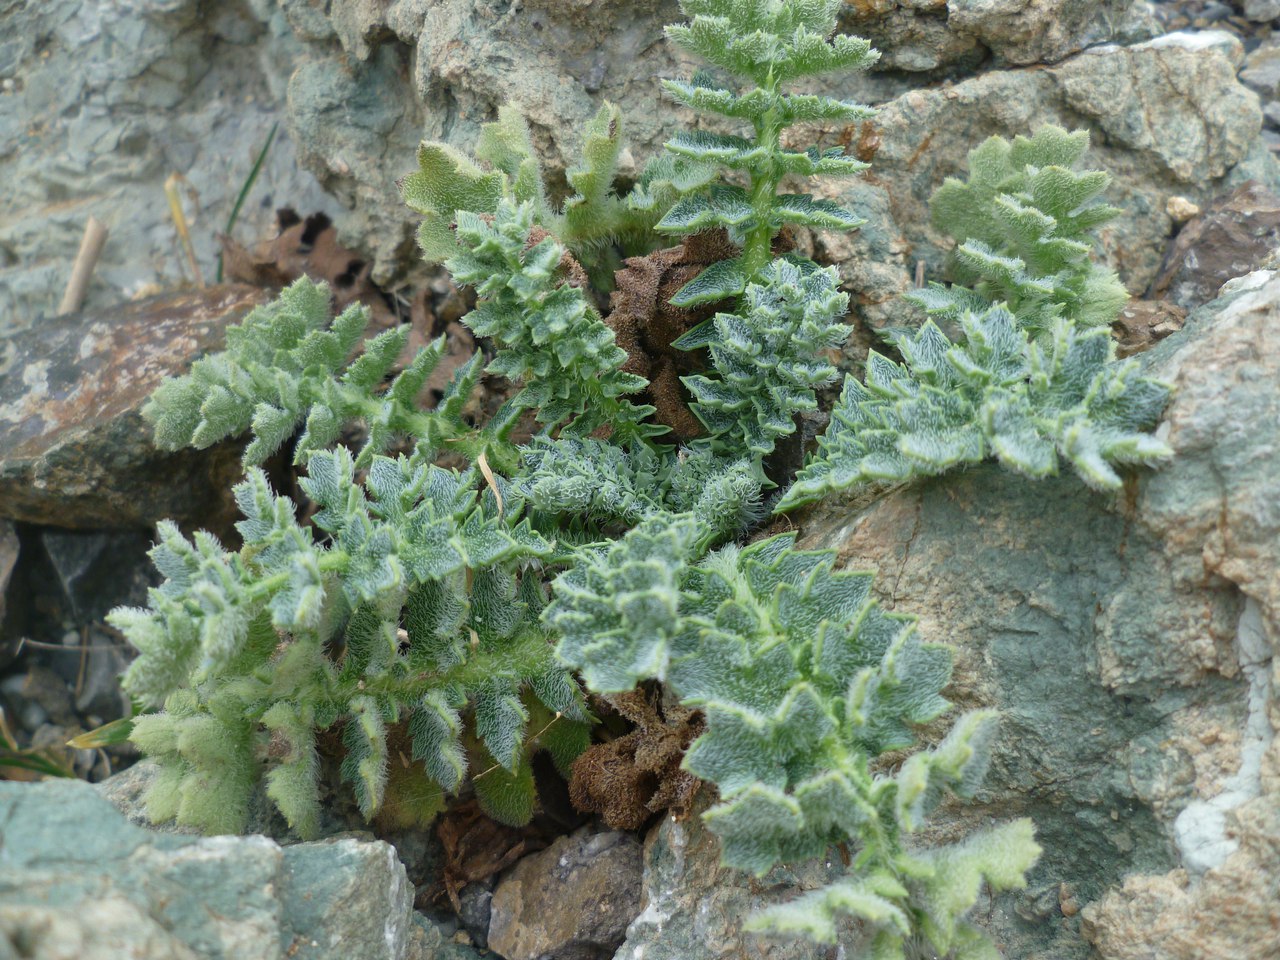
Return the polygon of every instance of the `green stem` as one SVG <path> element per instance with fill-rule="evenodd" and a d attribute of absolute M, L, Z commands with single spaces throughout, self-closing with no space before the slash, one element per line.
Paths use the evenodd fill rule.
<path fill-rule="evenodd" d="M 782 125 L 776 106 L 771 106 L 769 110 L 755 121 L 757 144 L 765 149 L 766 156 L 760 169 L 752 171 L 750 196 L 755 224 L 747 234 L 743 257 L 744 270 L 748 278 L 754 278 L 772 260 L 772 242 L 774 234 L 771 217 L 781 176 L 775 159 L 780 147 Z M 771 76 L 764 87 L 776 101 L 779 84 Z"/>
<path fill-rule="evenodd" d="M 292 574 L 286 570 L 259 581 L 248 587 L 247 593 L 250 600 L 256 600 L 268 597 L 287 584 Z M 350 563 L 350 556 L 343 551 L 334 549 L 323 554 L 318 561 L 319 568 L 323 572 L 341 571 Z"/>

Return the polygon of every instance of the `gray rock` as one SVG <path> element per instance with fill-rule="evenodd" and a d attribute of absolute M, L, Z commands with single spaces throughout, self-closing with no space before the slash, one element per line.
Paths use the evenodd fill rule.
<path fill-rule="evenodd" d="M 1280 425 L 1280 276 L 1265 271 L 1227 285 L 1223 297 L 1189 316 L 1186 326 L 1142 355 L 1146 370 L 1175 384 L 1176 393 L 1160 431 L 1176 454 L 1163 469 L 1136 474 L 1124 493 L 1110 498 L 1089 492 L 1073 477 L 1032 483 L 990 465 L 899 490 L 865 505 L 821 503 L 804 519 L 805 545 L 836 548 L 851 567 L 877 569 L 884 603 L 919 616 L 922 635 L 954 645 L 957 669 L 950 696 L 960 706 L 997 705 L 1005 719 L 990 776 L 975 805 L 946 807 L 931 830 L 947 836 L 997 817 L 1032 816 L 1044 853 L 1026 893 L 999 897 L 979 915 L 1011 957 L 1032 960 L 1099 956 L 1107 960 L 1275 957 L 1280 830 L 1280 701 L 1272 678 L 1280 632 Z"/>
<path fill-rule="evenodd" d="M 491 921 L 494 882 L 491 877 L 488 881 L 468 883 L 459 893 L 460 909 L 458 919 L 477 946 L 485 949 L 488 945 L 488 933 Z"/>
<path fill-rule="evenodd" d="M 262 836 L 198 838 L 147 831 L 128 823 L 89 785 L 75 781 L 52 781 L 39 784 L 0 784 L 0 956 L 5 948 L 36 960 L 133 957 L 139 960 L 198 957 L 204 960 L 283 960 L 287 957 L 311 960 L 461 958 L 448 952 L 433 953 L 411 910 L 412 890 L 393 848 L 385 844 L 346 837 L 284 847 Z"/>
<path fill-rule="evenodd" d="M 172 823 L 152 824 L 145 813 L 145 794 L 160 771 L 154 760 L 145 759 L 95 785 L 100 794 L 132 824 L 157 832 L 181 835 L 200 835 L 195 831 Z M 382 831 L 379 837 L 394 846 L 411 882 L 418 887 L 439 888 L 443 881 L 443 851 L 434 831 L 409 829 L 402 831 Z M 322 805 L 319 832 L 321 838 L 362 834 L 369 835 L 370 826 L 362 817 L 346 790 L 326 797 Z M 266 794 L 264 785 L 260 785 L 251 796 L 245 832 L 265 836 L 283 845 L 296 843 L 298 839 Z"/>
<path fill-rule="evenodd" d="M 1258 269 L 1280 245 L 1280 197 L 1250 181 L 1184 226 L 1169 249 L 1159 276 L 1154 280 L 1148 295 L 1154 298 L 1167 298 L 1187 310 L 1202 305 L 1214 298 L 1224 283 Z"/>
<path fill-rule="evenodd" d="M 112 231 L 89 292 L 89 307 L 109 305 L 142 292 L 193 280 L 179 248 L 162 186 L 171 172 L 186 176 L 184 200 L 198 259 L 206 279 L 214 279 L 217 240 L 272 124 L 284 116 L 284 86 L 303 50 L 278 12 L 268 7 L 256 18 L 242 1 L 209 5 L 196 0 L 134 0 L 106 5 L 86 0 L 41 0 L 0 5 L 0 129 L 0 174 L 7 185 L 0 209 L 0 333 L 9 320 L 53 312 L 65 284 L 88 215 L 94 215 Z M 291 205 L 305 212 L 338 210 L 309 173 L 301 167 L 287 134 L 277 138 L 234 233 L 252 239 L 270 231 L 275 206 Z"/>
<path fill-rule="evenodd" d="M 975 37 L 1002 62 L 1019 65 L 1041 62 L 1054 62 L 1090 46 L 1111 41 L 1130 41 L 1150 38 L 1156 31 L 1148 5 L 1127 0 L 973 0 L 947 0 L 948 25 L 958 33 Z"/>
<path fill-rule="evenodd" d="M 507 960 L 608 960 L 621 943 L 628 926 L 640 911 L 641 847 L 631 836 L 618 832 L 593 832 L 585 827 L 571 836 L 558 838 L 549 848 L 524 858 L 498 883 L 493 895 L 488 940 L 489 948 Z"/>
<path fill-rule="evenodd" d="M 943 278 L 949 244 L 929 225 L 928 198 L 947 176 L 965 173 L 968 152 L 993 133 L 1010 138 L 1049 123 L 1091 130 L 1094 142 L 1086 162 L 1114 176 L 1106 198 L 1125 212 L 1101 232 L 1102 251 L 1133 292 L 1145 290 L 1157 273 L 1173 223 L 1167 208 L 1170 197 L 1180 196 L 1204 206 L 1230 182 L 1228 177 L 1248 163 L 1257 164 L 1256 176 L 1269 188 L 1280 179 L 1274 159 L 1258 154 L 1261 115 L 1255 96 L 1237 83 L 1233 58 L 1242 48 L 1230 35 L 1181 34 L 1134 46 L 1093 48 L 1054 66 L 1035 70 L 995 70 L 956 84 L 912 91 L 885 104 L 861 137 L 873 169 L 861 180 L 821 182 L 818 193 L 847 203 L 871 222 L 853 234 L 820 234 L 816 239 L 817 255 L 837 264 L 865 319 L 875 326 L 901 324 L 912 315 L 897 297 L 911 285 L 917 261 L 924 261 L 927 279 Z"/>
<path fill-rule="evenodd" d="M 1276 19 L 1280 19 L 1280 0 L 1244 0 L 1243 12 L 1246 18 L 1255 22 L 1265 22 Z"/>
<path fill-rule="evenodd" d="M 343 242 L 370 258 L 376 282 L 395 286 L 416 266 L 411 217 L 400 202 L 394 182 L 413 168 L 413 146 L 423 137 L 473 149 L 480 125 L 503 103 L 525 111 L 553 184 L 576 155 L 581 128 L 606 99 L 621 105 L 628 129 L 622 175 L 632 175 L 688 117 L 663 103 L 658 80 L 691 72 L 694 62 L 661 39 L 661 26 L 680 18 L 675 0 L 533 0 L 516 6 L 481 0 L 340 0 L 320 6 L 307 0 L 244 0 L 212 18 L 196 16 L 197 0 L 137 0 L 145 12 L 131 20 L 107 11 L 77 18 L 83 0 L 60 1 L 1 15 L 17 39 L 0 46 L 0 78 L 11 77 L 16 108 L 0 116 L 33 131 L 23 150 L 0 158 L 0 167 L 18 187 L 9 208 L 0 205 L 0 249 L 12 250 L 22 270 L 0 270 L 0 304 L 54 303 L 85 218 L 77 202 L 46 211 L 43 198 L 97 197 L 114 234 L 94 292 L 99 301 L 147 281 L 173 282 L 181 272 L 157 186 L 171 167 L 185 172 L 200 193 L 203 222 L 196 225 L 202 260 L 211 262 L 211 236 L 242 177 L 208 161 L 205 144 L 217 142 L 220 154 L 250 158 L 274 117 L 285 115 L 290 136 L 275 146 L 240 234 L 263 236 L 270 206 L 286 202 L 304 211 L 321 207 L 320 186 L 349 211 L 336 218 Z M 841 27 L 870 36 L 884 56 L 876 72 L 831 81 L 831 93 L 889 105 L 874 177 L 847 198 L 875 220 L 852 245 L 833 238 L 831 252 L 855 255 L 846 278 L 876 324 L 900 309 L 888 305 L 915 267 L 904 258 L 915 247 L 933 256 L 917 201 L 936 186 L 929 173 L 955 170 L 965 151 L 991 132 L 1025 133 L 1046 114 L 1071 125 L 1087 119 L 1107 137 L 1118 171 L 1130 180 L 1139 226 L 1133 237 L 1112 236 L 1117 261 L 1142 251 L 1159 230 L 1166 173 L 1144 155 L 1219 151 L 1238 156 L 1217 173 L 1193 163 L 1173 175 L 1206 191 L 1245 155 L 1274 166 L 1252 129 L 1253 107 L 1241 101 L 1232 79 L 1207 65 L 1208 48 L 1186 58 L 1120 54 L 1097 44 L 1140 40 L 1154 31 L 1146 3 L 1127 0 L 858 0 L 847 4 Z M 1061 61 L 1056 73 L 996 69 L 953 87 L 914 92 L 921 74 L 962 78 L 988 68 Z M 919 115 L 913 97 L 991 97 L 973 110 Z M 1138 255 L 1133 285 L 1145 287 L 1151 267 Z M 44 60 L 29 37 L 52 35 Z M 1080 65 L 1085 48 L 1107 52 L 1103 60 Z M 83 143 L 111 159 L 91 166 Z M 855 128 L 829 134 L 866 144 Z M 317 179 L 289 169 L 299 158 Z M 104 64 L 108 40 L 123 51 Z M 1201 45 L 1239 44 L 1224 34 Z M 1202 111 L 1210 120 L 1207 128 L 1189 124 Z M 894 114 L 910 122 L 911 131 L 896 130 Z"/>
<path fill-rule="evenodd" d="M 1248 55 L 1244 68 L 1240 74 L 1240 80 L 1249 88 L 1267 100 L 1274 100 L 1280 92 L 1280 49 L 1269 45 L 1265 45 L 1258 48 Z"/>
<path fill-rule="evenodd" d="M 705 788 L 695 803 L 693 815 L 683 821 L 668 816 L 650 831 L 644 849 L 643 909 L 628 929 L 626 940 L 614 960 L 828 960 L 832 950 L 798 937 L 772 941 L 743 931 L 743 921 L 754 912 L 796 892 L 821 887 L 837 873 L 839 861 L 806 863 L 777 868 L 760 881 L 741 872 L 720 867 L 720 842 L 699 819 L 712 800 Z M 859 956 L 855 946 L 864 946 L 851 928 L 844 931 L 844 942 L 848 957 Z"/>
<path fill-rule="evenodd" d="M 111 309 L 43 320 L 0 341 L 0 517 L 65 528 L 150 529 L 158 519 L 199 520 L 216 528 L 235 513 L 226 491 L 240 472 L 236 446 L 227 443 L 207 451 L 184 450 L 170 455 L 156 449 L 140 413 L 143 403 L 166 376 L 182 374 L 202 352 L 220 348 L 227 328 L 268 296 L 265 291 L 244 287 L 218 287 L 199 292 L 164 296 Z"/>

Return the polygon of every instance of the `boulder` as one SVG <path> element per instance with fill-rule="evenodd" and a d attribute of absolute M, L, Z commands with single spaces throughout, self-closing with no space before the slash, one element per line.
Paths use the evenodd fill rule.
<path fill-rule="evenodd" d="M 249 310 L 269 297 L 269 292 L 238 285 L 161 296 L 113 308 L 36 321 L 0 342 L 0 517 L 31 523 L 75 529 L 148 529 L 165 517 L 219 526 L 235 514 L 228 488 L 240 474 L 238 446 L 229 442 L 206 451 L 157 451 L 140 412 L 145 401 L 166 376 L 183 374 L 200 354 L 221 348 L 227 327 L 242 320 Z"/>
<path fill-rule="evenodd" d="M 1169 35 L 1137 46 L 1092 48 L 1056 65 L 1032 70 L 993 70 L 961 82 L 912 91 L 883 104 L 877 117 L 851 136 L 861 157 L 874 165 L 861 179 L 820 181 L 817 192 L 847 204 L 870 222 L 854 234 L 818 234 L 815 254 L 837 265 L 862 314 L 873 326 L 899 325 L 912 315 L 898 297 L 913 284 L 918 263 L 923 263 L 926 280 L 944 279 L 950 243 L 929 225 L 928 199 L 946 177 L 966 175 L 968 152 L 993 133 L 1007 138 L 1029 134 L 1044 123 L 1091 130 L 1093 144 L 1085 162 L 1114 177 L 1105 199 L 1124 212 L 1101 231 L 1101 250 L 1133 293 L 1144 291 L 1156 276 L 1175 221 L 1168 204 L 1173 197 L 1203 205 L 1253 170 L 1264 185 L 1277 184 L 1277 167 L 1259 141 L 1262 120 L 1256 97 L 1238 83 L 1235 74 L 1241 49 L 1238 41 L 1226 33 Z"/>
<path fill-rule="evenodd" d="M 286 960 L 349 960 L 461 960 L 466 954 L 430 935 L 412 911 L 413 890 L 392 846 L 348 836 L 283 847 L 263 836 L 203 838 L 152 832 L 130 824 L 90 785 L 77 781 L 50 781 L 38 784 L 0 784 L 0 954 L 43 960 L 136 958 L 140 960 Z"/>
<path fill-rule="evenodd" d="M 959 707 L 994 706 L 1003 711 L 1002 731 L 990 775 L 975 804 L 944 807 L 930 829 L 946 837 L 994 819 L 1031 816 L 1044 852 L 1026 892 L 999 896 L 979 914 L 1010 958 L 1046 960 L 1139 958 L 1227 957 L 1257 960 L 1278 955 L 1280 804 L 1280 696 L 1273 680 L 1280 638 L 1280 321 L 1280 274 L 1264 271 L 1227 285 L 1221 298 L 1191 314 L 1184 327 L 1142 355 L 1146 372 L 1173 383 L 1176 392 L 1159 431 L 1175 452 L 1163 469 L 1137 473 L 1115 497 L 1092 493 L 1071 476 L 1033 483 L 991 465 L 908 486 L 865 504 L 826 500 L 803 517 L 803 545 L 836 549 L 849 567 L 874 569 L 883 603 L 919 617 L 923 636 L 954 647 L 957 668 L 949 696 Z"/>
<path fill-rule="evenodd" d="M 273 125 L 284 118 L 286 81 L 304 50 L 273 3 L 204 3 L 198 0 L 139 0 L 108 4 L 85 0 L 0 3 L 0 177 L 7 186 L 0 201 L 0 338 L 11 321 L 51 313 L 60 300 L 88 215 L 94 215 L 111 230 L 89 292 L 88 307 L 95 308 L 195 279 L 180 249 L 162 185 L 172 173 L 186 177 L 179 185 L 200 268 L 209 283 L 216 277 L 217 235 L 223 228 Z M 270 231 L 276 207 L 289 205 L 306 213 L 339 209 L 300 162 L 283 125 L 233 230 L 238 237 L 258 238 Z"/>

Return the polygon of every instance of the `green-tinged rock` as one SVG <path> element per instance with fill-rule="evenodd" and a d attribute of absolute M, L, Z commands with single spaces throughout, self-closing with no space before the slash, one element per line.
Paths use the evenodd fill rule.
<path fill-rule="evenodd" d="M 358 957 L 362 960 L 461 960 L 446 952 L 433 952 L 412 911 L 413 889 L 394 849 L 385 843 L 347 836 L 284 847 L 263 836 L 201 838 L 151 831 L 130 823 L 91 786 L 80 781 L 53 781 L 37 784 L 0 783 L 0 955 L 49 960 L 136 958 L 140 960 L 198 957 L 202 960 L 347 960 Z"/>
<path fill-rule="evenodd" d="M 1265 812 L 1280 803 L 1280 705 L 1273 679 L 1280 625 L 1280 275 L 1262 271 L 1228 285 L 1223 297 L 1192 314 L 1185 328 L 1144 355 L 1143 373 L 1172 383 L 1175 392 L 1158 434 L 1175 453 L 1158 471 L 1137 471 L 1115 495 L 1094 494 L 1067 477 L 1034 482 L 986 466 L 896 490 L 867 505 L 828 499 L 804 518 L 804 546 L 837 548 L 852 568 L 876 568 L 886 604 L 919 615 L 922 634 L 955 645 L 957 666 L 949 696 L 960 707 L 992 706 L 1003 713 L 992 769 L 974 807 L 942 808 L 932 830 L 948 838 L 992 817 L 1030 816 L 1044 852 L 1024 894 L 997 897 L 980 916 L 1007 956 L 1027 960 L 1236 957 L 1254 960 L 1277 956 L 1277 900 L 1276 819 Z"/>
<path fill-rule="evenodd" d="M 667 816 L 647 835 L 644 851 L 643 910 L 628 928 L 626 941 L 615 955 L 615 960 L 790 960 L 826 960 L 832 949 L 800 937 L 771 939 L 743 930 L 744 919 L 795 895 L 824 886 L 843 872 L 839 861 L 815 861 L 777 868 L 761 879 L 720 866 L 721 842 L 700 820 L 715 798 L 705 788 L 696 801 L 692 815 L 682 820 Z M 858 956 L 853 947 L 866 944 L 847 923 L 841 928 L 841 941 L 850 956 Z"/>

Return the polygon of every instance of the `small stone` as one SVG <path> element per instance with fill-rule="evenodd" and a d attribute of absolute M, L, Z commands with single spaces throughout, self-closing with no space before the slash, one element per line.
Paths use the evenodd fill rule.
<path fill-rule="evenodd" d="M 1244 16 L 1251 21 L 1258 23 L 1266 22 L 1280 18 L 1280 0 L 1244 0 Z"/>
<path fill-rule="evenodd" d="M 1208 25 L 1231 17 L 1234 13 L 1233 8 L 1227 4 L 1214 0 L 1214 2 L 1207 3 L 1203 8 L 1200 14 L 1200 19 L 1203 19 Z"/>
<path fill-rule="evenodd" d="M 459 893 L 460 909 L 459 918 L 473 942 L 482 949 L 488 947 L 488 932 L 491 920 L 493 893 L 493 885 L 491 880 L 484 882 L 474 882 L 466 885 Z"/>
<path fill-rule="evenodd" d="M 493 895 L 488 936 L 489 948 L 508 960 L 538 960 L 547 956 L 560 960 L 608 960 L 623 942 L 628 926 L 640 911 L 642 861 L 641 848 L 634 838 L 621 832 L 593 833 L 585 828 L 570 836 L 560 838 L 548 848 L 521 860 L 499 884 Z"/>
<path fill-rule="evenodd" d="M 1166 212 L 1175 223 L 1182 223 L 1200 214 L 1201 208 L 1189 199 L 1181 196 L 1171 196 L 1166 204 Z"/>
<path fill-rule="evenodd" d="M 1280 197 L 1253 182 L 1249 182 L 1186 224 L 1170 247 L 1160 271 L 1147 294 L 1147 300 L 1167 299 L 1187 310 L 1206 303 L 1215 297 L 1224 283 L 1255 270 L 1280 243 Z"/>
<path fill-rule="evenodd" d="M 49 719 L 49 714 L 41 705 L 33 701 L 27 701 L 20 707 L 18 718 L 20 725 L 29 733 L 34 733 L 44 725 Z"/>
<path fill-rule="evenodd" d="M 1239 75 L 1241 82 L 1247 87 L 1258 93 L 1265 99 L 1275 99 L 1280 93 L 1280 48 L 1271 46 L 1263 46 L 1250 53 L 1246 59 L 1244 68 Z"/>

